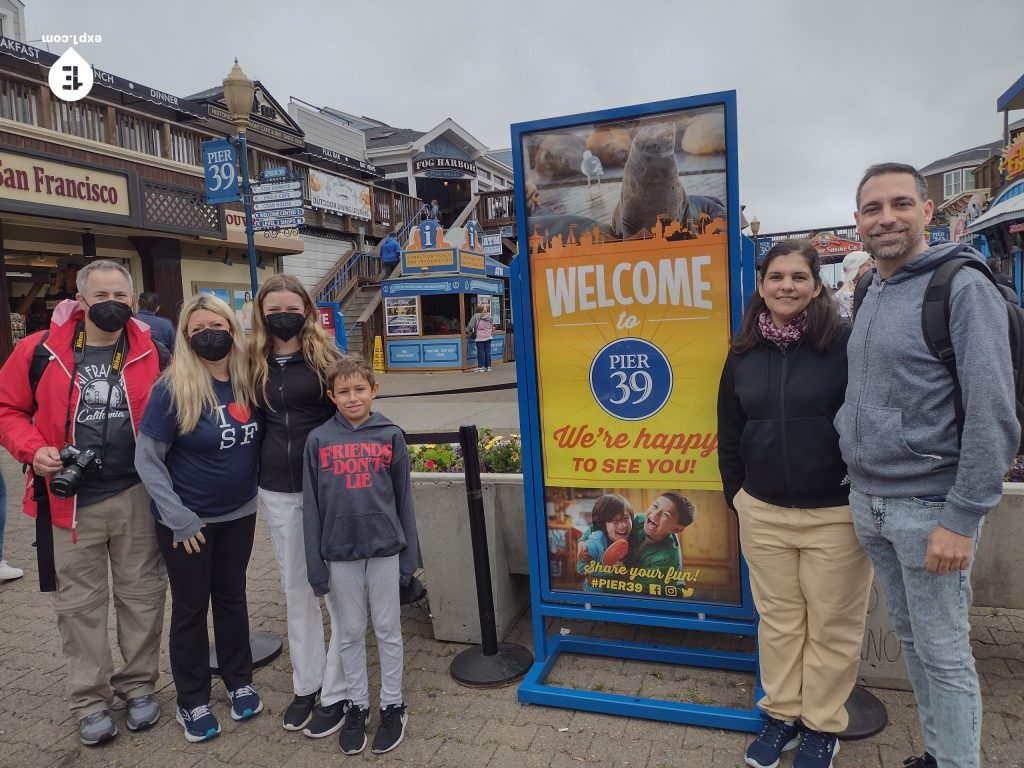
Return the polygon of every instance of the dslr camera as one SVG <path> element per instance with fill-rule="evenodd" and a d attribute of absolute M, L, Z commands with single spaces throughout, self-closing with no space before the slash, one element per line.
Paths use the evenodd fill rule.
<path fill-rule="evenodd" d="M 84 475 L 88 472 L 99 471 L 102 467 L 102 462 L 99 456 L 91 449 L 81 450 L 69 443 L 60 452 L 59 456 L 64 467 L 60 472 L 53 476 L 50 482 L 51 491 L 57 498 L 66 499 L 73 497 L 79 491 Z"/>

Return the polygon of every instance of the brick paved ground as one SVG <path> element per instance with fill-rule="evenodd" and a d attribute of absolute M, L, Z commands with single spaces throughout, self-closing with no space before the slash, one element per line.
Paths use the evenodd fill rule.
<path fill-rule="evenodd" d="M 166 652 L 162 658 L 158 693 L 165 715 L 153 730 L 133 735 L 124 726 L 124 709 L 115 713 L 121 733 L 112 743 L 95 749 L 81 746 L 66 704 L 64 667 L 49 598 L 37 592 L 31 521 L 19 512 L 20 471 L 2 450 L 0 464 L 12 496 L 5 550 L 9 560 L 27 570 L 25 579 L 0 585 L 0 768 L 51 766 L 186 768 L 193 766 L 297 766 L 345 762 L 333 738 L 316 741 L 281 730 L 278 719 L 291 697 L 291 677 L 286 653 L 254 675 L 267 711 L 242 725 L 230 720 L 224 686 L 214 683 L 214 707 L 224 729 L 221 736 L 205 744 L 188 745 L 171 715 L 175 695 Z M 402 613 L 406 642 L 406 700 L 411 715 L 406 740 L 394 753 L 377 757 L 368 752 L 351 760 L 434 767 L 558 768 L 587 765 L 645 768 L 714 768 L 740 765 L 748 735 L 518 704 L 515 689 L 473 690 L 458 686 L 447 673 L 451 658 L 466 646 L 434 641 L 428 616 L 411 606 Z M 1024 612 L 979 608 L 973 611 L 973 638 L 985 699 L 984 743 L 985 765 L 1024 768 Z M 590 658 L 562 658 L 552 673 L 553 680 L 601 690 L 712 703 L 749 703 L 752 679 L 748 676 Z M 912 694 L 875 690 L 890 712 L 891 725 L 879 735 L 865 741 L 844 743 L 836 768 L 895 768 L 920 745 Z M 260 521 L 249 576 L 251 627 L 285 635 L 285 609 L 266 529 Z M 447 402 L 417 409 L 434 417 L 447 406 L 453 415 L 430 424 L 403 424 L 408 429 L 450 428 L 460 422 L 465 406 Z M 529 616 L 518 622 L 509 639 L 532 648 Z M 403 391 L 412 384 L 389 375 L 385 391 Z M 605 631 L 633 638 L 634 628 L 610 627 Z M 478 419 L 480 426 L 511 427 L 488 420 L 485 412 Z M 596 631 L 590 625 L 566 624 L 576 633 Z M 431 390 L 449 380 L 426 378 Z M 371 633 L 369 659 L 377 666 Z M 643 637 L 680 641 L 663 634 Z M 371 695 L 377 693 L 371 668 Z"/>

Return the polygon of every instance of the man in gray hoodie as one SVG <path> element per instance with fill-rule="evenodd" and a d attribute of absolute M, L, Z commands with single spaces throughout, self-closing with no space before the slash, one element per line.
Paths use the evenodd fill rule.
<path fill-rule="evenodd" d="M 864 247 L 876 259 L 876 269 L 855 321 L 848 348 L 849 376 L 846 400 L 835 421 L 851 482 L 850 504 L 857 534 L 874 564 L 895 630 L 900 639 L 917 702 L 926 752 L 904 764 L 912 768 L 978 768 L 980 755 L 981 699 L 969 638 L 970 572 L 983 516 L 1000 500 L 1002 477 L 1015 454 L 1019 439 L 1004 301 L 987 278 L 972 268 L 958 269 L 951 284 L 950 329 L 965 413 L 960 439 L 954 413 L 953 382 L 947 368 L 926 348 L 921 319 L 924 292 L 933 270 L 959 249 L 955 243 L 941 243 L 929 248 L 923 234 L 934 210 L 923 177 L 911 166 L 889 163 L 868 168 L 858 187 L 856 219 Z M 982 256 L 970 248 L 958 252 L 982 260 Z"/>

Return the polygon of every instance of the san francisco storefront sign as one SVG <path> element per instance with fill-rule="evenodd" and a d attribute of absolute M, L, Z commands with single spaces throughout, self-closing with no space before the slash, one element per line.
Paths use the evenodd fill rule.
<path fill-rule="evenodd" d="M 0 186 L 3 190 L 3 198 L 8 201 L 72 208 L 100 213 L 130 216 L 129 177 L 40 158 L 0 151 Z"/>

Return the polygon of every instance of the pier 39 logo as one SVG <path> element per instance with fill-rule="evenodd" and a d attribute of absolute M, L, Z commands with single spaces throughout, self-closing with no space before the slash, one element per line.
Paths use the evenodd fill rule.
<path fill-rule="evenodd" d="M 589 378 L 592 395 L 603 410 L 613 417 L 627 421 L 636 421 L 649 418 L 661 410 L 670 398 L 673 387 L 673 370 L 665 354 L 653 343 L 640 338 L 626 337 L 611 342 L 603 347 L 595 356 L 591 364 Z"/>

